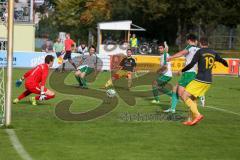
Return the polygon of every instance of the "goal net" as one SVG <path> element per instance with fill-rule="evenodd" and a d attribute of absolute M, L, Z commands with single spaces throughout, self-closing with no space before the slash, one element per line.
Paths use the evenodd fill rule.
<path fill-rule="evenodd" d="M 0 71 L 0 126 L 4 125 L 5 115 L 5 92 L 4 77 L 4 68 L 5 67 L 1 66 Z"/>

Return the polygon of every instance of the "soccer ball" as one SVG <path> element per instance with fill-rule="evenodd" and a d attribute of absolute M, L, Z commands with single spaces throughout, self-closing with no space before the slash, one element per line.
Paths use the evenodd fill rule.
<path fill-rule="evenodd" d="M 112 98 L 116 95 L 116 91 L 113 89 L 108 89 L 106 92 L 107 96 L 111 98 Z"/>

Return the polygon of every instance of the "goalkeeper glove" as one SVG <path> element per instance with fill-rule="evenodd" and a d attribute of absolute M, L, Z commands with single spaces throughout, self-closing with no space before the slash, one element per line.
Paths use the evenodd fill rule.
<path fill-rule="evenodd" d="M 15 81 L 17 82 L 15 83 L 17 88 L 19 88 L 22 84 L 23 80 L 20 78 L 20 79 Z"/>
<path fill-rule="evenodd" d="M 41 92 L 39 99 L 41 101 L 45 100 L 45 99 L 47 96 L 46 97 L 45 92 Z"/>

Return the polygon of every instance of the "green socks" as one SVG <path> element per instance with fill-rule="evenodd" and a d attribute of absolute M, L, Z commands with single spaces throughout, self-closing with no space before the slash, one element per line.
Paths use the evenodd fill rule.
<path fill-rule="evenodd" d="M 80 86 L 85 87 L 87 87 L 87 83 L 85 78 L 80 78 L 79 76 L 75 76 L 76 80 L 78 81 Z"/>
<path fill-rule="evenodd" d="M 152 93 L 153 91 L 154 98 L 156 101 L 160 101 L 159 90 L 158 92 L 158 87 L 154 86 L 152 88 Z"/>
<path fill-rule="evenodd" d="M 83 85 L 79 76 L 75 76 L 76 80 L 78 81 L 80 86 L 82 86 Z"/>
<path fill-rule="evenodd" d="M 83 87 L 87 87 L 87 83 L 85 78 L 80 78 L 81 82 Z"/>
<path fill-rule="evenodd" d="M 154 86 L 152 88 L 152 93 L 153 91 L 154 98 L 156 101 L 160 101 L 159 91 L 158 87 Z M 160 89 L 162 90 L 163 94 L 165 94 L 172 97 L 172 93 L 173 94 L 171 90 L 164 88 Z"/>
<path fill-rule="evenodd" d="M 178 102 L 179 100 L 177 93 L 173 92 L 172 94 L 171 107 L 172 110 L 175 110 Z"/>

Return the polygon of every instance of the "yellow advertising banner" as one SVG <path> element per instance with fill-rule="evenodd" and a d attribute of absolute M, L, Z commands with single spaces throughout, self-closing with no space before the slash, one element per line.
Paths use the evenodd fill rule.
<path fill-rule="evenodd" d="M 154 72 L 158 70 L 160 66 L 160 56 L 154 56 L 140 55 L 137 55 L 133 56 L 136 61 L 137 65 L 136 69 L 138 70 L 136 71 L 147 71 Z"/>
<path fill-rule="evenodd" d="M 172 71 L 175 72 L 179 71 L 184 68 L 185 64 L 185 58 L 177 58 L 171 61 Z"/>
<path fill-rule="evenodd" d="M 133 56 L 136 61 L 136 62 L 143 63 L 153 63 L 160 64 L 160 56 L 154 56 L 140 55 L 135 55 Z"/>
<path fill-rule="evenodd" d="M 160 56 L 154 56 L 140 55 L 136 55 L 134 56 L 133 56 L 136 61 L 137 65 L 137 70 L 140 71 L 157 71 L 160 67 Z M 185 63 L 185 58 L 178 58 L 171 61 L 172 69 L 173 72 L 176 72 L 180 70 L 184 67 Z"/>
<path fill-rule="evenodd" d="M 220 63 L 219 62 L 215 62 L 214 67 L 213 65 L 212 73 L 215 74 L 229 74 L 229 69 L 230 68 L 226 67 Z"/>
<path fill-rule="evenodd" d="M 140 55 L 136 55 L 132 57 L 136 58 L 135 59 L 137 64 L 137 70 L 140 71 L 156 71 L 160 66 L 160 56 L 154 56 Z M 185 65 L 185 58 L 183 57 L 179 58 L 177 58 L 171 61 L 172 71 L 175 72 L 180 71 Z M 224 66 L 220 63 L 219 62 L 215 62 L 212 72 L 214 74 L 230 74 L 229 68 Z M 231 66 L 232 59 L 226 59 L 230 65 Z M 238 62 L 239 64 L 239 59 Z M 234 67 L 237 68 L 239 67 Z M 235 64 L 234 62 L 233 64 Z"/>

